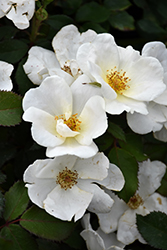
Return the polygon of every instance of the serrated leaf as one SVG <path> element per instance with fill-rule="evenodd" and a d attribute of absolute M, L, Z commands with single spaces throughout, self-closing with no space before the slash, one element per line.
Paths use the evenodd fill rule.
<path fill-rule="evenodd" d="M 21 59 L 22 59 L 24 55 L 25 55 L 28 50 L 28 45 L 25 43 L 19 40 L 11 39 L 13 40 L 8 40 L 0 42 L 0 60 L 8 62 L 13 64 L 17 62 Z"/>
<path fill-rule="evenodd" d="M 111 10 L 122 10 L 127 9 L 130 5 L 131 7 L 131 2 L 130 4 L 129 0 L 119 0 L 113 1 L 109 0 L 105 0 L 104 3 L 105 6 Z"/>
<path fill-rule="evenodd" d="M 22 110 L 22 97 L 12 92 L 8 91 L 0 91 L 0 125 L 5 126 L 12 126 L 20 123 L 21 122 Z"/>
<path fill-rule="evenodd" d="M 128 202 L 131 196 L 132 197 L 133 196 L 138 186 L 137 171 L 138 173 L 138 166 L 137 162 L 134 157 L 124 150 L 119 148 L 113 148 L 109 153 L 108 157 L 109 157 L 111 163 L 113 163 L 117 165 L 121 170 L 124 176 L 125 180 L 125 184 L 123 189 L 119 192 L 118 191 L 118 196 L 124 200 L 126 202 Z"/>
<path fill-rule="evenodd" d="M 134 24 L 134 20 L 132 16 L 127 13 L 126 11 L 121 11 L 123 12 L 118 12 L 112 13 L 112 14 L 109 19 L 109 24 L 110 22 L 111 26 L 119 30 L 124 31 L 134 30 L 135 28 Z"/>
<path fill-rule="evenodd" d="M 95 2 L 91 2 L 83 5 L 77 10 L 76 15 L 76 21 L 79 22 L 92 21 L 97 23 L 101 23 L 105 21 L 109 18 L 110 12 L 106 7 Z"/>
<path fill-rule="evenodd" d="M 147 159 L 148 158 L 145 154 L 144 156 L 143 149 L 142 139 L 141 136 L 133 133 L 134 134 L 126 134 L 126 142 L 122 141 L 119 141 L 119 146 L 120 144 L 121 148 L 125 149 L 127 151 L 135 157 L 137 161 L 143 161 Z"/>
<path fill-rule="evenodd" d="M 34 250 L 38 250 L 37 244 L 35 241 L 28 232 L 27 232 L 18 225 L 14 224 L 10 224 L 8 227 L 4 227 L 1 231 L 0 236 L 6 239 L 6 240 L 10 240 L 12 243 L 13 244 L 11 249 L 14 250 L 28 250 L 32 249 Z"/>
<path fill-rule="evenodd" d="M 126 139 L 125 134 L 121 127 L 114 123 L 110 122 L 109 123 L 108 132 L 113 135 L 114 138 L 119 139 L 125 142 L 126 142 Z"/>
<path fill-rule="evenodd" d="M 137 215 L 137 226 L 140 233 L 147 243 L 152 246 L 159 249 L 167 249 L 167 216 L 165 213 L 159 212 L 152 212 L 146 216 Z"/>
<path fill-rule="evenodd" d="M 71 233 L 76 225 L 76 223 L 70 222 L 61 221 L 61 220 L 55 218 L 47 213 L 46 212 L 46 211 L 39 208 L 35 206 L 33 206 L 22 215 L 20 223 L 22 227 L 23 227 L 30 232 L 40 237 L 52 240 L 60 241 L 68 237 Z"/>
<path fill-rule="evenodd" d="M 29 200 L 27 193 L 27 189 L 25 187 L 23 182 L 21 181 L 17 181 L 9 190 L 9 191 L 5 193 L 5 210 L 3 215 L 5 220 L 8 221 L 14 220 L 15 219 L 23 213 L 26 208 L 28 204 Z"/>

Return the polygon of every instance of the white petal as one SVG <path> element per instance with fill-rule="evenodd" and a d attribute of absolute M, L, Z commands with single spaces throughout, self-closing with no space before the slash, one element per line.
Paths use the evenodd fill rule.
<path fill-rule="evenodd" d="M 157 103 L 151 102 L 148 104 L 148 111 L 149 113 L 145 115 L 137 113 L 131 114 L 127 114 L 127 121 L 130 128 L 135 132 L 141 134 L 145 134 L 150 132 L 153 131 L 153 132 L 158 131 L 162 128 L 163 124 L 166 120 L 165 115 L 164 117 L 163 111 L 160 105 L 155 104 Z"/>
<path fill-rule="evenodd" d="M 101 88 L 97 87 L 93 85 L 89 84 L 91 82 L 90 78 L 86 75 L 83 74 L 76 79 L 71 86 L 71 90 L 73 95 L 73 111 L 74 115 L 76 112 L 78 115 L 79 116 L 84 107 L 86 103 L 90 98 L 91 97 L 95 95 L 100 95 L 101 93 Z"/>
<path fill-rule="evenodd" d="M 111 164 L 109 164 L 108 176 L 104 179 L 101 181 L 99 181 L 97 182 L 108 189 L 116 191 L 120 191 L 123 187 L 125 183 L 124 177 L 120 169 L 114 164 L 109 163 Z"/>
<path fill-rule="evenodd" d="M 79 117 L 79 119 L 81 122 L 81 132 L 80 134 L 76 136 L 76 139 L 80 144 L 85 145 L 89 145 L 92 143 L 92 139 L 96 138 L 101 135 L 106 131 L 108 125 L 107 123 L 107 119 L 106 114 L 104 108 L 105 108 L 105 104 L 103 98 L 99 96 L 94 96 L 89 99 Z"/>
<path fill-rule="evenodd" d="M 139 170 L 138 174 L 139 186 L 138 192 L 139 190 L 139 194 L 142 198 L 144 200 L 154 193 L 157 188 L 161 185 L 161 180 L 165 173 L 166 169 L 166 165 L 163 163 L 159 161 L 153 161 L 151 162 L 148 158 L 148 160 L 141 163 L 139 163 Z"/>
<path fill-rule="evenodd" d="M 89 188 L 94 195 L 93 194 L 93 198 L 88 208 L 89 211 L 95 213 L 108 213 L 111 209 L 112 205 L 113 207 L 114 200 L 106 193 L 101 188 L 94 184 L 91 184 Z M 84 189 L 85 190 L 86 186 Z"/>
<path fill-rule="evenodd" d="M 166 127 L 163 126 L 161 130 L 157 131 L 154 133 L 154 137 L 158 140 L 165 142 L 167 142 L 167 131 Z"/>
<path fill-rule="evenodd" d="M 131 209 L 128 209 L 121 217 L 118 224 L 117 239 L 126 245 L 133 243 L 135 240 L 139 238 L 139 231 L 137 230 L 136 221 L 136 211 Z"/>
<path fill-rule="evenodd" d="M 31 89 L 27 92 L 26 93 L 23 99 L 23 107 L 24 111 L 30 107 L 35 107 L 43 110 L 54 116 L 58 116 L 66 113 L 71 113 L 72 111 L 72 94 L 70 88 L 65 81 L 61 78 L 57 76 L 52 76 L 46 78 L 39 87 L 32 89 Z"/>
<path fill-rule="evenodd" d="M 85 229 L 87 230 L 83 230 L 80 234 L 86 242 L 87 248 L 91 250 L 102 250 L 106 249 L 102 238 L 99 236 L 100 235 L 93 230 L 91 229 Z"/>
<path fill-rule="evenodd" d="M 64 121 L 61 119 L 60 118 L 57 122 L 56 127 L 56 129 L 59 135 L 65 137 L 74 137 L 80 133 L 76 131 L 72 131 L 65 123 L 64 125 Z"/>
<path fill-rule="evenodd" d="M 38 171 L 42 171 L 42 168 L 46 166 L 45 165 L 49 163 L 50 160 L 47 159 L 42 161 L 38 160 L 28 167 L 24 173 L 23 177 L 24 181 L 25 182 L 27 183 L 26 186 L 28 189 L 28 194 L 32 202 L 42 208 L 44 199 L 46 198 L 48 193 L 49 193 L 55 188 L 56 184 L 55 180 L 51 177 L 50 179 L 49 175 L 47 179 L 43 178 L 42 180 L 35 176 L 38 174 Z"/>
<path fill-rule="evenodd" d="M 56 57 L 55 53 L 49 50 L 36 46 L 32 46 L 28 53 L 28 58 L 26 62 L 23 66 L 25 72 L 33 83 L 39 85 L 40 85 L 43 80 L 48 76 L 50 76 L 54 68 L 59 68 L 60 70 L 60 66 Z"/>
<path fill-rule="evenodd" d="M 149 197 L 148 198 L 145 202 L 144 205 L 150 212 L 155 211 L 159 211 L 163 212 L 167 214 L 167 198 L 162 196 L 158 193 L 155 193 L 153 194 Z"/>
<path fill-rule="evenodd" d="M 46 153 L 46 154 L 48 157 L 52 157 L 64 155 L 66 154 L 75 155 L 82 158 L 88 158 L 93 156 L 97 153 L 98 149 L 95 143 L 93 142 L 88 146 L 82 145 L 78 143 L 75 139 L 76 138 L 67 138 L 63 144 L 55 147 L 48 147 Z"/>
<path fill-rule="evenodd" d="M 10 78 L 12 72 L 14 68 L 13 65 L 10 64 L 2 61 L 0 61 L 0 90 L 4 90 L 8 91 L 12 90 L 13 86 L 12 82 Z"/>
<path fill-rule="evenodd" d="M 67 25 L 60 30 L 53 39 L 52 44 L 53 47 L 55 51 L 57 57 L 60 62 L 61 66 L 63 67 L 66 61 L 73 59 L 76 59 L 76 54 L 78 49 L 80 45 L 86 42 L 91 42 L 96 36 L 96 32 L 92 31 L 94 30 L 89 30 L 81 34 L 79 32 L 76 26 L 72 25 Z"/>
<path fill-rule="evenodd" d="M 78 158 L 75 164 L 75 169 L 79 174 L 79 178 L 83 179 L 102 180 L 107 176 L 108 172 L 109 165 L 109 161 L 107 157 L 102 153 L 97 153 L 96 155 L 90 158 L 84 159 L 82 159 Z"/>
<path fill-rule="evenodd" d="M 115 100 L 111 100 L 105 99 L 106 103 L 106 112 L 110 113 L 111 114 L 120 114 L 124 111 L 132 113 L 136 112 L 135 111 L 139 113 L 146 114 L 148 113 L 147 108 L 145 103 L 140 101 L 135 100 L 122 95 L 118 95 L 116 99 Z"/>
<path fill-rule="evenodd" d="M 72 220 L 73 216 L 75 216 L 74 220 L 76 221 L 77 220 L 81 218 L 85 212 L 92 198 L 93 194 L 89 193 L 91 192 L 86 192 L 80 189 L 75 185 L 70 189 L 65 190 L 63 189 L 58 185 L 52 192 L 48 194 L 47 198 L 44 201 L 44 207 L 47 212 L 53 216 L 62 220 L 68 220 L 68 221 Z"/>
<path fill-rule="evenodd" d="M 108 190 L 106 190 L 106 193 L 108 193 L 114 201 L 114 203 L 112 207 L 110 212 L 108 213 L 97 213 L 97 214 L 99 221 L 100 226 L 102 230 L 106 233 L 114 232 L 117 228 L 119 219 L 121 216 L 128 208 L 127 204 L 122 200 L 118 198 L 115 194 Z"/>
<path fill-rule="evenodd" d="M 23 119 L 26 121 L 32 122 L 32 136 L 35 141 L 41 145 L 44 146 L 49 147 L 47 146 L 53 147 L 57 145 L 61 145 L 65 140 L 65 138 L 59 136 L 56 130 L 56 122 L 54 118 L 54 117 L 42 110 L 32 107 L 31 107 L 25 111 L 23 115 Z"/>

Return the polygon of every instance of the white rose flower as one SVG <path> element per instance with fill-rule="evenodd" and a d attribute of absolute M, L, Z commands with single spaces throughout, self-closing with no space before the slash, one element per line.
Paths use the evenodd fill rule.
<path fill-rule="evenodd" d="M 156 132 L 155 137 L 160 140 L 165 141 L 167 141 L 167 134 L 165 126 L 166 126 L 167 122 L 167 106 L 166 108 L 167 102 L 167 87 L 162 93 L 162 94 L 157 97 L 153 99 L 153 101 L 147 103 L 148 114 L 143 115 L 136 112 L 133 114 L 127 113 L 127 121 L 130 128 L 135 132 L 141 134 L 145 134 L 151 132 L 151 131 Z M 166 86 L 167 86 L 167 51 L 166 47 L 163 43 L 159 42 L 150 42 L 145 44 L 142 50 L 142 55 L 143 57 L 147 57 L 149 56 L 158 59 L 162 66 L 164 71 L 164 75 L 163 80 Z"/>
<path fill-rule="evenodd" d="M 111 250 L 109 249 L 116 250 L 123 250 L 125 246 L 125 245 L 120 242 L 116 239 L 116 235 L 113 233 L 105 234 L 99 227 L 96 231 L 92 229 L 90 222 L 90 214 L 85 214 L 82 220 L 83 227 L 85 228 L 80 234 L 86 242 L 87 248 L 90 250 Z"/>
<path fill-rule="evenodd" d="M 25 29 L 29 27 L 29 21 L 32 17 L 34 13 L 35 9 L 35 0 L 0 0 L 0 17 L 6 16 L 8 19 L 12 20 L 15 26 L 20 29 Z"/>
<path fill-rule="evenodd" d="M 53 157 L 66 154 L 70 154 L 85 158 L 93 156 L 97 153 L 98 149 L 92 139 L 96 138 L 101 135 L 106 131 L 108 125 L 105 110 L 105 104 L 103 98 L 99 96 L 94 96 L 89 99 L 89 96 L 84 95 L 79 100 L 77 97 L 77 91 L 72 92 L 70 88 L 63 78 L 56 76 L 50 76 L 52 77 L 47 77 L 39 87 L 29 90 L 23 99 L 23 107 L 24 111 L 23 118 L 26 121 L 32 122 L 32 137 L 40 145 L 47 147 L 46 153 L 48 157 Z M 78 77 L 77 81 L 79 81 Z"/>
<path fill-rule="evenodd" d="M 166 165 L 159 161 L 153 161 L 147 160 L 139 164 L 138 181 L 139 179 L 139 187 L 134 196 L 130 198 L 129 202 L 127 204 L 110 191 L 106 191 L 111 197 L 114 201 L 114 205 L 112 207 L 110 212 L 105 214 L 101 213 L 97 214 L 99 221 L 100 226 L 102 230 L 106 233 L 115 232 L 113 231 L 117 230 L 117 239 L 123 243 L 127 245 L 133 243 L 137 238 L 141 243 L 145 243 L 144 239 L 141 236 L 137 229 L 136 222 L 136 213 L 144 216 L 148 214 L 153 211 L 159 211 L 163 212 L 167 214 L 167 198 L 162 196 L 155 192 L 161 184 L 161 180 L 166 170 Z"/>
<path fill-rule="evenodd" d="M 10 77 L 12 72 L 14 68 L 13 65 L 10 64 L 2 61 L 0 61 L 0 90 L 2 90 L 11 91 L 13 87 L 12 81 L 11 81 Z"/>
<path fill-rule="evenodd" d="M 40 85 L 43 80 L 48 76 L 57 75 L 62 77 L 71 85 L 75 79 L 82 74 L 80 69 L 76 60 L 76 54 L 78 49 L 80 45 L 86 42 L 91 42 L 95 38 L 97 34 L 93 30 L 89 30 L 81 34 L 78 30 L 74 25 L 67 25 L 60 30 L 54 37 L 52 42 L 53 48 L 55 52 L 36 46 L 32 47 L 29 51 L 28 61 L 23 66 L 26 73 L 30 79 L 34 84 Z"/>
<path fill-rule="evenodd" d="M 81 45 L 78 50 L 76 58 L 81 70 L 92 79 L 91 80 L 99 83 L 102 85 L 101 89 L 106 105 L 106 112 L 113 114 L 119 114 L 125 111 L 132 113 L 135 111 L 142 114 L 147 114 L 148 112 L 145 102 L 151 101 L 160 95 L 164 91 L 166 87 L 163 81 L 163 69 L 158 60 L 152 57 L 146 57 L 140 56 L 139 52 L 134 50 L 130 45 L 126 48 L 118 47 L 115 43 L 114 38 L 109 34 L 98 34 L 92 42 Z"/>
<path fill-rule="evenodd" d="M 24 174 L 24 181 L 28 190 L 28 194 L 33 203 L 44 209 L 53 216 L 62 220 L 66 220 L 71 221 L 74 215 L 74 221 L 76 221 L 82 217 L 91 202 L 95 208 L 99 205 L 99 198 L 103 204 L 103 208 L 105 211 L 109 211 L 113 204 L 112 198 L 108 195 L 96 184 L 106 179 L 108 174 L 109 162 L 106 156 L 102 153 L 97 153 L 94 157 L 84 159 L 69 155 L 60 156 L 53 159 L 37 160 L 27 168 Z"/>

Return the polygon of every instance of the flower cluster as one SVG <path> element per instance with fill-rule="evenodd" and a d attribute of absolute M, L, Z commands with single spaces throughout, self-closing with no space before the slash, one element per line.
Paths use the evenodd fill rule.
<path fill-rule="evenodd" d="M 29 27 L 29 21 L 32 17 L 34 13 L 35 9 L 35 0 L 0 0 L 0 18 L 4 17 L 5 15 L 8 19 L 12 20 L 15 26 L 20 29 L 25 29 Z"/>
<path fill-rule="evenodd" d="M 74 216 L 74 222 L 83 217 L 84 231 L 80 234 L 86 241 L 88 249 L 120 249 L 138 239 L 143 243 L 146 243 L 137 230 L 136 221 L 136 214 L 146 215 L 153 211 L 161 211 L 167 214 L 167 199 L 155 192 L 158 188 L 166 170 L 166 166 L 159 161 L 145 161 L 138 164 L 139 170 L 138 174 L 139 188 L 127 203 L 116 196 L 115 191 L 121 191 L 125 183 L 124 177 L 120 169 L 114 164 L 110 163 L 107 157 L 101 153 L 93 140 L 105 133 L 108 127 L 107 112 L 111 115 L 119 115 L 125 111 L 127 115 L 127 122 L 132 129 L 138 133 L 157 131 L 166 126 L 167 122 L 165 114 L 166 109 L 166 73 L 165 69 L 166 63 L 165 56 L 166 48 L 160 43 L 146 44 L 141 54 L 130 46 L 124 48 L 117 46 L 112 35 L 106 33 L 98 34 L 91 30 L 81 34 L 74 25 L 68 25 L 60 30 L 53 39 L 52 43 L 54 52 L 37 46 L 31 48 L 26 62 L 23 67 L 31 81 L 38 86 L 27 91 L 23 99 L 24 120 L 32 123 L 31 131 L 33 139 L 40 145 L 46 147 L 46 160 L 37 160 L 27 168 L 24 174 L 24 181 L 28 190 L 28 194 L 33 203 L 44 209 L 50 214 L 57 218 L 70 221 Z M 95 232 L 91 227 L 88 214 L 84 215 L 86 210 L 95 213 L 99 219 L 100 228 Z M 157 138 L 163 135 L 156 134 Z"/>

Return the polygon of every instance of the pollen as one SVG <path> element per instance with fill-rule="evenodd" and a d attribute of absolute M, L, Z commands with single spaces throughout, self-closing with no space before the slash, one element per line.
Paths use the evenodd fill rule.
<path fill-rule="evenodd" d="M 71 70 L 70 66 L 64 65 L 65 66 L 61 68 L 61 69 L 72 76 L 73 76 Z"/>
<path fill-rule="evenodd" d="M 74 114 L 66 120 L 65 117 L 65 115 L 55 116 L 55 120 L 62 119 L 63 119 L 64 123 L 65 124 L 73 131 L 77 131 L 77 132 L 81 130 L 80 124 L 81 126 L 81 121 L 77 118 L 78 114 L 76 114 L 78 113 Z"/>
<path fill-rule="evenodd" d="M 76 170 L 72 171 L 66 167 L 65 168 L 61 173 L 60 171 L 57 177 L 56 183 L 60 185 L 62 189 L 67 190 L 67 189 L 71 189 L 73 186 L 77 184 L 78 174 Z"/>
<path fill-rule="evenodd" d="M 112 88 L 116 91 L 115 92 L 122 95 L 124 91 L 128 89 L 129 88 L 131 87 L 129 86 L 128 83 L 131 79 L 128 79 L 130 78 L 126 76 L 126 72 L 121 69 L 122 70 L 118 71 L 117 72 L 116 67 L 113 68 L 115 69 L 107 70 L 106 79 L 107 82 L 110 86 Z"/>
<path fill-rule="evenodd" d="M 129 202 L 126 204 L 132 209 L 136 209 L 141 205 L 143 204 L 143 200 L 142 199 L 139 195 L 140 194 L 135 194 L 134 196 L 130 198 Z"/>

